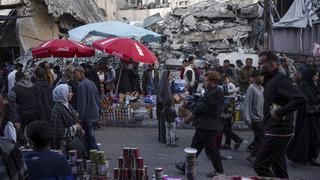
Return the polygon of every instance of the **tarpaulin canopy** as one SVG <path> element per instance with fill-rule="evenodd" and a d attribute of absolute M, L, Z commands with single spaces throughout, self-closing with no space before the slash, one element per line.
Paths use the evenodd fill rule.
<path fill-rule="evenodd" d="M 151 31 L 135 26 L 117 21 L 111 21 L 109 22 L 103 22 L 88 24 L 78 27 L 69 31 L 68 32 L 69 36 L 74 40 L 79 42 L 86 38 L 89 35 L 99 36 L 106 37 L 121 37 L 134 39 L 138 41 L 142 40 L 145 42 L 160 42 L 162 38 L 162 36 L 161 35 Z"/>

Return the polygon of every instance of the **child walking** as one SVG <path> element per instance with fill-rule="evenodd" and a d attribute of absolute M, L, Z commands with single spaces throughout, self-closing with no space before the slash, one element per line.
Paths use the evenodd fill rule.
<path fill-rule="evenodd" d="M 164 112 L 165 118 L 166 136 L 166 145 L 167 147 L 171 146 L 172 147 L 176 147 L 178 146 L 175 141 L 175 126 L 176 128 L 175 119 L 177 118 L 177 114 L 174 108 L 173 109 L 173 104 L 172 100 L 168 100 L 165 104 Z"/>
<path fill-rule="evenodd" d="M 264 132 L 265 132 L 263 124 L 263 119 L 264 113 L 263 115 L 264 94 L 263 96 L 264 89 L 261 84 L 263 83 L 264 79 L 265 78 L 259 74 L 261 73 L 257 70 L 252 71 L 252 78 L 254 79 L 254 83 L 251 84 L 248 89 L 245 96 L 243 115 L 244 120 L 247 125 L 253 128 L 251 128 L 254 134 L 255 139 L 257 139 L 256 143 L 254 143 L 253 148 L 250 154 L 247 158 L 248 161 L 252 164 L 254 164 L 256 157 L 256 155 L 259 149 L 261 142 L 261 141 L 264 136 Z"/>

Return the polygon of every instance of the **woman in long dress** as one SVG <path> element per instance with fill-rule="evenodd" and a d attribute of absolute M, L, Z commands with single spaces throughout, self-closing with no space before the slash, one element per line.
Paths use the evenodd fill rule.
<path fill-rule="evenodd" d="M 318 110 L 313 113 L 310 112 L 310 105 L 320 105 L 320 92 L 315 83 L 317 82 L 319 74 L 315 69 L 310 68 L 302 72 L 302 80 L 300 84 L 299 88 L 304 94 L 308 100 L 308 104 L 300 108 L 297 113 L 297 118 L 295 128 L 295 133 L 293 137 L 288 145 L 287 152 L 287 157 L 292 161 L 306 164 L 309 160 L 312 165 L 320 166 L 320 163 L 317 159 L 319 154 L 320 146 L 320 124 L 319 120 L 320 114 Z"/>
<path fill-rule="evenodd" d="M 158 122 L 159 134 L 158 141 L 162 143 L 166 143 L 166 136 L 165 119 L 164 115 L 162 111 L 165 106 L 164 104 L 169 100 L 173 101 L 172 90 L 170 85 L 170 81 L 172 77 L 170 71 L 165 71 L 163 72 L 158 85 L 157 94 L 157 116 Z"/>

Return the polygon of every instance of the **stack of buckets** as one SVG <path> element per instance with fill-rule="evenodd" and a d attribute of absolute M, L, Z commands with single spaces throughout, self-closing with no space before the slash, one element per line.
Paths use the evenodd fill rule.
<path fill-rule="evenodd" d="M 185 167 L 186 179 L 189 180 L 195 180 L 196 178 L 196 158 L 197 150 L 193 148 L 186 148 L 184 149 L 186 157 L 185 163 Z"/>

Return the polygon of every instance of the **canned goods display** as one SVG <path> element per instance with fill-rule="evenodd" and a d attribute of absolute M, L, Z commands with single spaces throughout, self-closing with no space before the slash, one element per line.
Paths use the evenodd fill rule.
<path fill-rule="evenodd" d="M 92 150 L 90 150 L 90 158 L 91 162 L 98 162 L 98 157 L 97 159 L 98 154 L 98 150 L 94 149 Z"/>
<path fill-rule="evenodd" d="M 186 157 L 185 165 L 187 166 L 185 166 L 186 178 L 188 180 L 192 180 L 196 179 L 196 156 L 197 150 L 193 148 L 187 148 L 183 151 L 185 151 Z"/>
<path fill-rule="evenodd" d="M 155 170 L 155 177 L 158 178 L 163 178 L 163 168 L 160 167 L 156 167 Z"/>
<path fill-rule="evenodd" d="M 136 164 L 137 168 L 143 168 L 144 164 L 143 166 L 143 157 L 140 157 L 136 159 L 136 162 L 137 166 Z"/>
<path fill-rule="evenodd" d="M 122 179 L 129 179 L 130 177 L 130 170 L 127 168 L 123 168 L 122 171 Z"/>
<path fill-rule="evenodd" d="M 90 175 L 90 180 L 98 180 L 98 176 L 96 175 Z"/>
<path fill-rule="evenodd" d="M 83 177 L 81 173 L 77 173 L 72 176 L 74 176 L 74 180 L 82 180 L 83 178 Z"/>
<path fill-rule="evenodd" d="M 77 172 L 79 173 L 83 173 L 84 172 L 84 168 L 83 159 L 78 159 L 76 164 L 77 168 Z"/>
<path fill-rule="evenodd" d="M 83 176 L 83 180 L 90 180 L 90 175 L 88 174 L 84 174 Z"/>
<path fill-rule="evenodd" d="M 77 161 L 77 151 L 75 150 L 70 150 L 69 153 L 69 159 L 71 163 L 76 163 Z"/>
<path fill-rule="evenodd" d="M 98 176 L 98 180 L 107 180 L 107 177 L 105 176 Z"/>
<path fill-rule="evenodd" d="M 144 168 L 140 168 L 137 170 L 137 174 L 138 180 L 146 180 L 146 176 L 145 169 Z"/>
<path fill-rule="evenodd" d="M 137 169 L 136 168 L 132 168 L 131 170 L 130 168 L 130 178 L 133 179 L 137 179 Z"/>
<path fill-rule="evenodd" d="M 97 175 L 98 173 L 98 164 L 93 162 L 91 162 L 90 165 L 90 174 L 93 175 Z"/>
<path fill-rule="evenodd" d="M 72 162 L 69 163 L 72 173 L 72 174 L 76 174 L 77 172 L 77 167 L 76 163 L 70 163 Z"/>
<path fill-rule="evenodd" d="M 86 160 L 86 165 L 85 163 L 86 168 L 86 172 L 89 173 L 90 173 L 90 168 L 91 160 Z"/>
<path fill-rule="evenodd" d="M 107 168 L 106 164 L 98 164 L 98 175 L 102 176 L 100 175 L 106 175 L 107 173 Z"/>
<path fill-rule="evenodd" d="M 145 169 L 145 173 L 148 174 L 147 166 L 144 165 L 143 168 Z"/>
<path fill-rule="evenodd" d="M 118 168 L 114 168 L 114 179 L 121 179 L 120 173 L 120 169 Z"/>
<path fill-rule="evenodd" d="M 105 152 L 103 151 L 98 151 L 97 158 L 98 156 L 98 164 L 105 164 L 106 163 L 105 160 Z"/>

